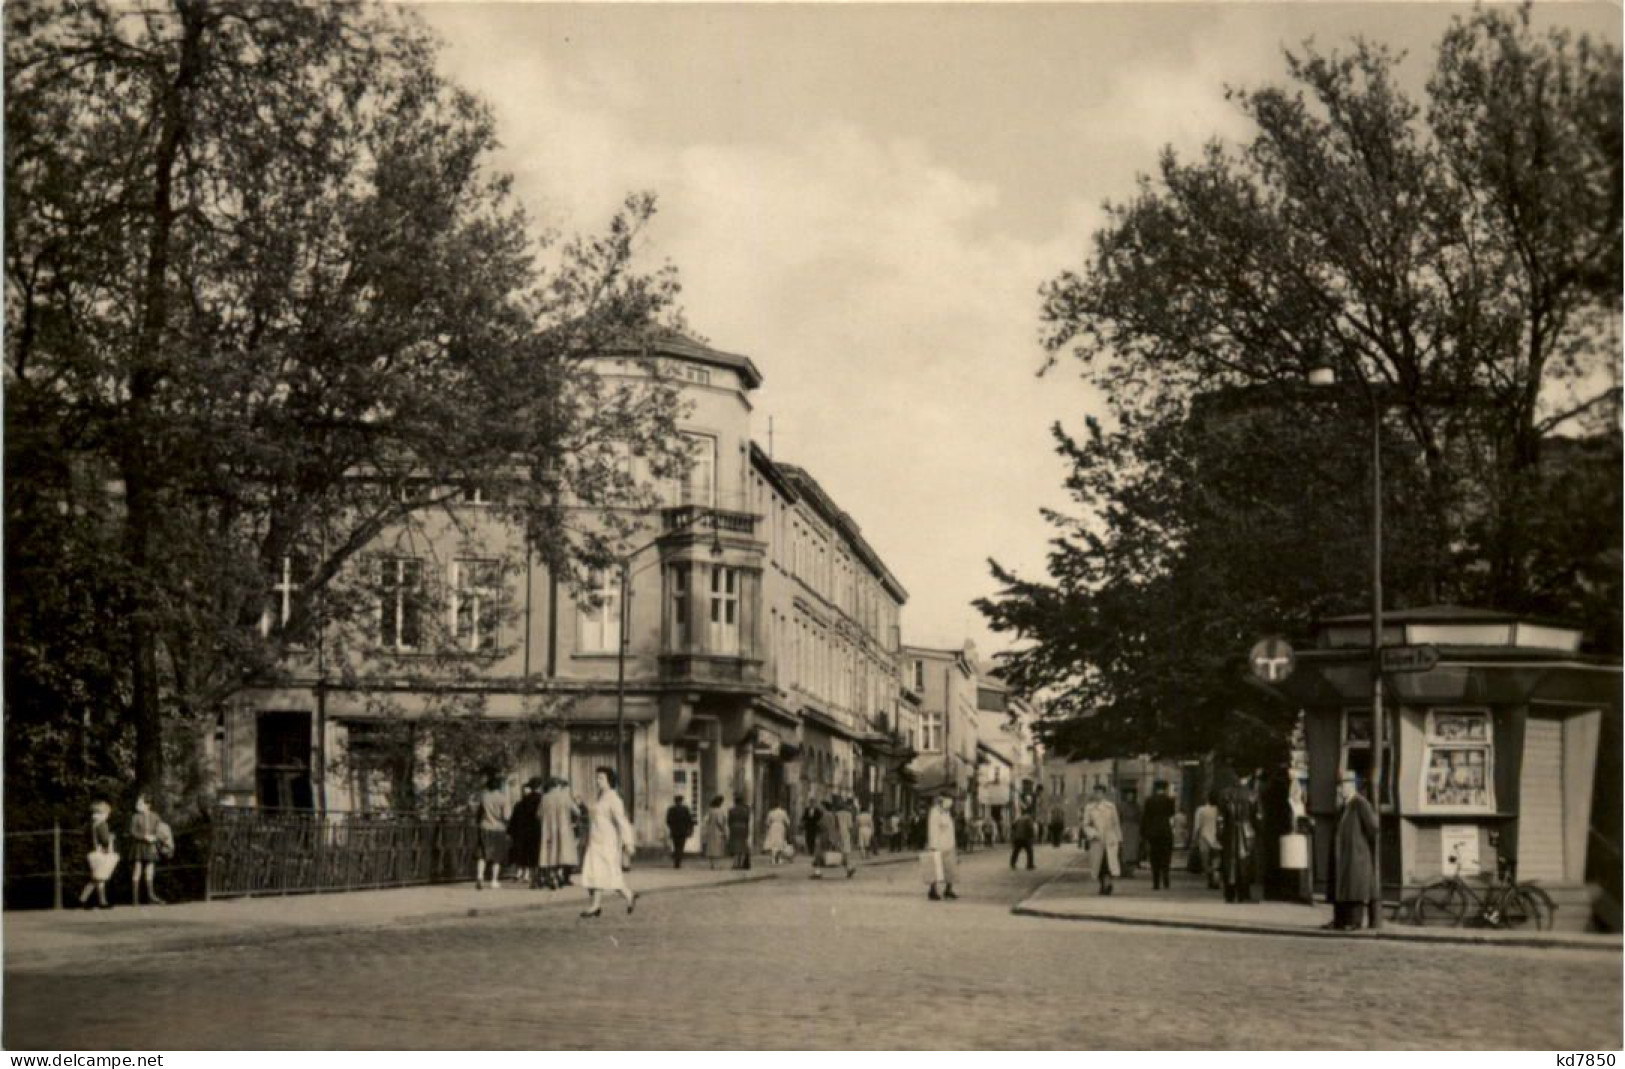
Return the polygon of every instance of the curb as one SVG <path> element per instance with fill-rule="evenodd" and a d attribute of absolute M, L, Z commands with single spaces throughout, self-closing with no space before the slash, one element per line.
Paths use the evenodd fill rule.
<path fill-rule="evenodd" d="M 342 924 L 330 923 L 244 930 L 240 932 L 181 935 L 135 951 L 143 955 L 183 953 L 201 950 L 260 946 L 298 939 L 433 926 L 451 921 L 523 913 L 575 909 L 586 900 L 547 899 L 542 901 L 513 903 L 495 906 L 479 906 L 397 917 L 371 922 Z M 106 945 L 67 948 L 61 951 L 17 952 L 7 946 L 4 956 L 4 970 L 43 969 L 106 961 L 108 952 Z M 636 893 L 639 900 L 649 896 L 707 890 L 777 880 L 776 873 L 762 873 L 696 884 L 653 888 Z"/>
<path fill-rule="evenodd" d="M 1548 935 L 1500 935 L 1470 930 L 1437 930 L 1426 934 L 1395 931 L 1389 928 L 1374 930 L 1341 931 L 1241 922 L 1223 922 L 1198 919 L 1126 916 L 1118 914 L 1056 911 L 1032 904 L 1053 884 L 1066 878 L 1074 866 L 1070 865 L 1047 880 L 1011 909 L 1012 915 L 1078 922 L 1095 922 L 1128 926 L 1226 933 L 1354 941 L 1407 943 L 1413 945 L 1467 945 L 1487 947 L 1566 949 L 1620 953 L 1624 948 L 1618 940 L 1567 940 Z"/>

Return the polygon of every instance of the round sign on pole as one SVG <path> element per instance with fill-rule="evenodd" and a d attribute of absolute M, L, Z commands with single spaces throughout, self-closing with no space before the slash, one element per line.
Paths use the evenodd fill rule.
<path fill-rule="evenodd" d="M 1295 665 L 1295 652 L 1286 640 L 1277 636 L 1269 636 L 1256 643 L 1249 653 L 1249 668 L 1254 676 L 1267 683 L 1281 683 L 1291 675 Z"/>

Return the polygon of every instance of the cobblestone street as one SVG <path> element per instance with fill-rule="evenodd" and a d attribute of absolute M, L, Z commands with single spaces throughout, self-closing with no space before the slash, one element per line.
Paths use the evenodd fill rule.
<path fill-rule="evenodd" d="M 6 971 L 4 1041 L 8 1048 L 563 1048 L 690 1047 L 934 1048 L 1357 1047 L 1601 1049 L 1621 1046 L 1619 957 L 1609 952 L 1401 944 L 1160 930 L 1011 916 L 1009 907 L 1077 853 L 1045 849 L 1037 873 L 1010 872 L 1000 851 L 985 851 L 965 860 L 960 902 L 927 902 L 912 863 L 866 869 L 854 879 L 810 880 L 805 863 L 787 867 L 776 881 L 650 897 L 630 918 L 612 901 L 596 922 L 560 908 L 105 963 Z"/>

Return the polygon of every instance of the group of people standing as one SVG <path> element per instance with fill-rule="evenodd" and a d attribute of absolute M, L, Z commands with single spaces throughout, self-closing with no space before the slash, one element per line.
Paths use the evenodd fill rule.
<path fill-rule="evenodd" d="M 529 779 L 519 802 L 510 806 L 503 778 L 491 775 L 476 804 L 480 850 L 476 866 L 476 889 L 500 889 L 503 864 L 513 867 L 520 884 L 556 890 L 571 885 L 571 874 L 579 871 L 583 886 L 589 893 L 589 906 L 582 917 L 599 917 L 604 892 L 618 892 L 625 900 L 628 914 L 634 910 L 636 895 L 627 885 L 624 873 L 630 865 L 635 844 L 635 833 L 617 789 L 615 770 L 601 767 L 595 771 L 595 798 L 585 805 L 574 796 L 567 781 L 558 777 Z"/>
<path fill-rule="evenodd" d="M 167 904 L 154 890 L 158 862 L 174 855 L 174 839 L 172 831 L 153 808 L 146 794 L 137 795 L 134 812 L 129 823 L 131 904 L 141 905 L 141 887 L 145 886 L 148 903 L 156 905 Z M 107 888 L 120 859 L 111 825 L 112 809 L 110 803 L 98 800 L 91 805 L 87 860 L 89 876 L 79 896 L 79 905 L 85 909 L 111 909 Z"/>

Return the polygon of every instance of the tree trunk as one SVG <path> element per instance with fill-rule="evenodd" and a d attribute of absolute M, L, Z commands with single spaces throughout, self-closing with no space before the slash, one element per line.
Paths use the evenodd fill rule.
<path fill-rule="evenodd" d="M 161 609 L 151 551 L 157 531 L 160 455 L 154 441 L 160 418 L 153 407 L 163 375 L 160 357 L 169 327 L 167 286 L 176 213 L 174 202 L 175 171 L 190 128 L 190 97 L 202 68 L 205 9 L 193 0 L 176 0 L 183 28 L 177 69 L 160 102 L 161 130 L 155 153 L 151 227 L 143 283 L 143 315 L 133 354 L 129 403 L 119 457 L 126 498 L 124 543 L 131 579 L 126 609 L 132 654 L 132 718 L 136 731 L 136 789 L 153 792 L 163 786 L 162 707 L 159 688 L 157 613 Z"/>

